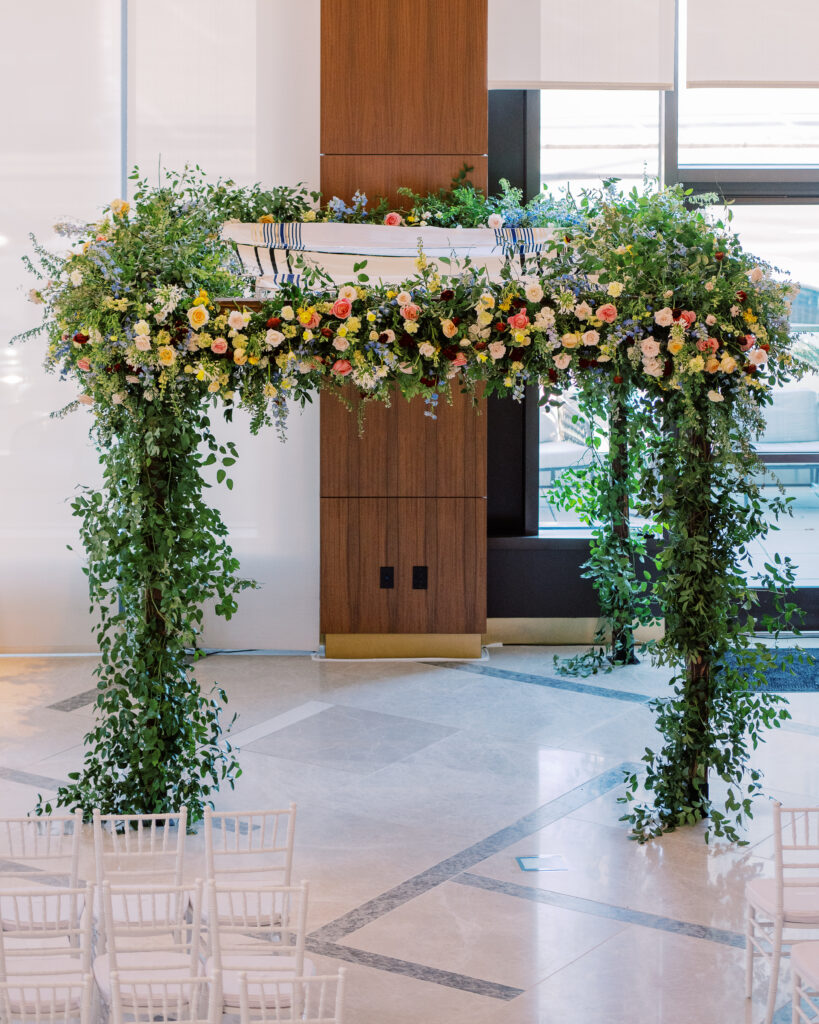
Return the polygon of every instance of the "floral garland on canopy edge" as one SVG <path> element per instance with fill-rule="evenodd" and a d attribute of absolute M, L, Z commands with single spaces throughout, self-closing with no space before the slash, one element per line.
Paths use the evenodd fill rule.
<path fill-rule="evenodd" d="M 788 331 L 789 288 L 743 249 L 725 221 L 711 225 L 677 188 L 649 194 L 583 196 L 579 213 L 555 238 L 551 258 L 536 275 L 493 281 L 467 262 L 444 272 L 419 252 L 416 275 L 396 288 L 370 282 L 362 265 L 357 280 L 337 288 L 317 268 L 303 267 L 302 285 L 286 285 L 257 311 L 241 308 L 246 287 L 218 234 L 219 220 L 256 214 L 267 193 L 210 186 L 182 175 L 157 190 L 138 184 L 133 207 L 116 199 L 101 222 L 88 226 L 67 258 L 36 247 L 42 284 L 31 297 L 46 304 L 43 327 L 50 339 L 45 367 L 77 382 L 81 393 L 62 413 L 84 404 L 95 411 L 92 433 L 105 469 L 104 487 L 75 498 L 101 654 L 96 728 L 87 736 L 85 765 L 57 795 L 59 805 L 112 810 L 171 810 L 186 801 L 196 817 L 214 789 L 237 778 L 241 771 L 220 722 L 225 692 L 199 693 L 186 654 L 196 647 L 204 602 L 216 596 L 218 613 L 231 617 L 243 588 L 220 515 L 204 502 L 202 468 L 221 462 L 216 479 L 226 481 L 237 452 L 217 442 L 208 409 L 247 410 L 254 432 L 269 424 L 283 430 L 288 406 L 352 382 L 367 400 L 389 402 L 396 387 L 406 399 L 421 395 L 431 410 L 455 388 L 520 398 L 526 385 L 541 383 L 555 396 L 572 385 L 593 413 L 631 393 L 639 394 L 638 433 L 649 431 L 655 459 L 640 464 L 635 506 L 665 531 L 655 592 L 667 625 L 655 657 L 673 668 L 672 697 L 652 701 L 666 745 L 657 753 L 646 750 L 644 777 L 628 777 L 626 816 L 638 840 L 707 817 L 714 833 L 736 839 L 762 782 L 748 759 L 764 728 L 789 717 L 781 697 L 749 688 L 748 678 L 760 680 L 771 657 L 747 635 L 755 598 L 740 568 L 745 543 L 767 531 L 787 502 L 761 497 L 752 447 L 771 388 L 798 374 Z M 781 597 L 793 577 L 790 565 L 772 566 L 767 579 L 785 615 L 793 609 Z M 710 797 L 709 775 L 725 783 L 722 811 Z M 215 295 L 235 295 L 238 309 L 220 312 Z M 300 190 L 282 190 L 293 196 L 301 218 L 311 219 Z"/>

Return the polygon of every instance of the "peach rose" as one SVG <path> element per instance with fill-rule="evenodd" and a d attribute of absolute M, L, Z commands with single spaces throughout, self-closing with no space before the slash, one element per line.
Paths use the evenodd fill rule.
<path fill-rule="evenodd" d="M 611 303 L 606 303 L 598 308 L 596 312 L 597 317 L 604 322 L 609 323 L 613 323 L 617 316 L 617 309 L 615 305 Z"/>
<path fill-rule="evenodd" d="M 383 223 L 388 226 L 399 226 L 403 223 L 403 219 L 400 214 L 394 211 L 390 211 L 385 217 Z"/>
<path fill-rule="evenodd" d="M 596 345 L 599 343 L 600 337 L 599 333 L 595 330 L 588 330 L 582 334 L 582 340 L 585 345 Z"/>
<path fill-rule="evenodd" d="M 228 320 L 228 325 L 232 330 L 240 331 L 244 329 L 246 322 L 242 313 L 237 310 L 233 310 L 229 315 Z"/>
<path fill-rule="evenodd" d="M 331 314 L 340 319 L 346 319 L 350 316 L 352 307 L 351 302 L 347 299 L 337 299 L 333 305 Z"/>
<path fill-rule="evenodd" d="M 519 312 L 507 318 L 507 323 L 514 329 L 521 330 L 528 326 L 530 321 L 525 312 Z"/>
<path fill-rule="evenodd" d="M 706 361 L 705 368 L 706 372 L 711 373 L 717 372 L 720 368 L 720 362 L 715 356 L 711 355 Z"/>
<path fill-rule="evenodd" d="M 213 340 L 210 347 L 212 352 L 216 354 L 223 354 L 227 351 L 228 345 L 226 339 L 221 337 L 218 337 Z"/>
<path fill-rule="evenodd" d="M 85 371 L 91 371 L 91 365 L 88 359 L 80 359 L 77 363 L 78 369 Z"/>
<path fill-rule="evenodd" d="M 136 337 L 134 344 L 137 350 L 145 352 L 149 351 L 151 348 L 150 338 L 144 335 L 140 335 Z"/>
<path fill-rule="evenodd" d="M 672 311 L 669 307 L 665 307 L 654 313 L 654 320 L 657 325 L 666 327 L 671 325 L 674 319 Z"/>
<path fill-rule="evenodd" d="M 451 319 L 445 319 L 441 321 L 442 331 L 446 338 L 453 338 L 457 333 L 457 328 Z"/>
<path fill-rule="evenodd" d="M 571 362 L 571 357 L 569 353 L 565 352 L 561 352 L 553 356 L 553 360 L 557 368 L 562 370 L 567 368 Z"/>
<path fill-rule="evenodd" d="M 451 361 L 452 365 L 459 367 L 466 365 L 467 361 L 467 356 L 462 352 L 458 352 L 455 356 Z"/>
<path fill-rule="evenodd" d="M 685 344 L 682 340 L 676 339 L 671 339 L 668 343 L 668 351 L 673 355 L 679 354 L 685 346 Z"/>
<path fill-rule="evenodd" d="M 338 375 L 345 376 L 352 372 L 352 365 L 348 360 L 340 359 L 341 360 L 336 360 L 332 367 L 332 371 Z"/>
<path fill-rule="evenodd" d="M 761 366 L 767 363 L 768 359 L 768 353 L 762 349 L 753 349 L 748 352 L 748 359 L 752 366 Z"/>
<path fill-rule="evenodd" d="M 420 314 L 420 308 L 411 302 L 401 306 L 400 311 L 401 315 L 405 320 L 416 321 Z"/>

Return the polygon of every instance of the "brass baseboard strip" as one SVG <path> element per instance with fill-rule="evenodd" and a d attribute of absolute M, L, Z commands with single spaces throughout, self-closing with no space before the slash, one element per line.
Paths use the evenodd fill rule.
<path fill-rule="evenodd" d="M 484 644 L 497 643 L 516 645 L 587 645 L 593 643 L 595 634 L 600 624 L 600 620 L 594 617 L 562 618 L 558 617 L 542 618 L 519 618 L 487 618 L 487 630 L 483 637 Z M 657 627 L 637 629 L 635 637 L 638 642 L 661 638 L 663 634 L 663 624 Z"/>
<path fill-rule="evenodd" d="M 482 651 L 482 634 L 325 634 L 325 657 L 336 659 L 399 658 L 469 658 L 480 659 Z"/>

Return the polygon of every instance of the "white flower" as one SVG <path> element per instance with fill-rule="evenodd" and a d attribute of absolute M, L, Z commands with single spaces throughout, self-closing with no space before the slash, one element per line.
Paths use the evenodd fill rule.
<path fill-rule="evenodd" d="M 500 229 L 503 225 L 503 217 L 497 213 L 493 213 L 488 217 L 487 224 L 490 229 Z"/>
<path fill-rule="evenodd" d="M 671 326 L 673 322 L 673 315 L 672 311 L 669 307 L 665 307 L 654 313 L 654 321 L 660 326 Z"/>
<path fill-rule="evenodd" d="M 716 390 L 709 390 L 707 394 L 709 400 L 716 403 L 724 401 L 724 396 Z"/>
<path fill-rule="evenodd" d="M 435 348 L 430 342 L 423 342 L 418 346 L 418 350 L 421 355 L 426 358 L 431 358 L 435 353 Z"/>
<path fill-rule="evenodd" d="M 69 278 L 70 281 L 73 286 L 78 287 L 82 284 L 83 280 L 83 276 L 80 270 L 75 270 L 70 273 Z"/>
<path fill-rule="evenodd" d="M 142 335 L 146 336 L 150 335 L 150 325 L 145 320 L 141 320 L 134 324 L 134 334 L 138 336 Z"/>
<path fill-rule="evenodd" d="M 541 285 L 537 282 L 532 282 L 525 286 L 524 291 L 527 301 L 535 303 L 540 302 L 543 297 L 543 290 Z"/>
<path fill-rule="evenodd" d="M 409 292 L 405 291 L 402 291 L 397 295 L 396 300 L 399 306 L 407 305 L 412 303 L 412 298 Z"/>
<path fill-rule="evenodd" d="M 346 338 L 337 336 L 334 339 L 332 343 L 333 346 L 337 351 L 342 352 L 346 351 L 349 347 L 349 342 Z"/>
<path fill-rule="evenodd" d="M 591 307 L 584 301 L 574 306 L 574 313 L 577 318 L 582 321 L 586 320 L 593 312 Z"/>
<path fill-rule="evenodd" d="M 273 348 L 278 347 L 284 340 L 284 334 L 279 331 L 272 329 L 267 331 L 264 341 L 267 346 Z"/>

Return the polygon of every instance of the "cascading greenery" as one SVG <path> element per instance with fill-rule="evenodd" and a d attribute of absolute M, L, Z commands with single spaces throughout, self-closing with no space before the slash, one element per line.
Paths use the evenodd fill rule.
<path fill-rule="evenodd" d="M 78 247 L 64 258 L 37 246 L 39 284 L 31 296 L 46 307 L 42 329 L 50 338 L 46 366 L 80 385 L 77 400 L 94 411 L 92 434 L 104 465 L 104 486 L 76 498 L 101 655 L 96 725 L 87 738 L 85 765 L 56 796 L 60 807 L 169 811 L 185 801 L 194 821 L 219 784 L 232 784 L 240 769 L 220 724 L 225 692 L 200 693 L 188 656 L 198 648 L 203 603 L 215 597 L 219 613 L 230 616 L 244 587 L 219 514 L 204 502 L 202 467 L 221 460 L 217 478 L 224 480 L 237 453 L 219 443 L 208 409 L 247 409 L 253 430 L 283 422 L 289 405 L 352 383 L 369 400 L 421 396 L 433 409 L 456 388 L 516 398 L 537 382 L 554 402 L 571 389 L 594 430 L 591 466 L 563 476 L 558 489 L 595 528 L 588 570 L 611 628 L 613 661 L 630 661 L 634 626 L 661 613 L 666 628 L 653 653 L 672 670 L 672 696 L 653 702 L 665 746 L 645 753 L 645 779 L 628 779 L 626 815 L 638 840 L 708 816 L 714 833 L 736 838 L 761 781 L 749 758 L 765 729 L 788 716 L 781 697 L 747 687 L 761 678 L 771 654 L 752 640 L 756 600 L 744 573 L 748 542 L 766 533 L 787 502 L 762 497 L 752 442 L 772 388 L 794 377 L 786 285 L 742 249 L 726 221 L 712 222 L 677 189 L 621 197 L 608 189 L 574 204 L 545 197 L 524 207 L 513 189 L 487 201 L 462 181 L 396 215 L 377 202 L 378 218 L 448 225 L 457 209 L 472 222 L 483 215 L 512 224 L 554 224 L 550 257 L 493 280 L 466 261 L 440 269 L 419 252 L 417 273 L 397 288 L 369 281 L 362 261 L 342 288 L 312 268 L 256 308 L 241 303 L 249 286 L 218 230 L 223 219 L 367 221 L 364 197 L 316 210 L 304 189 L 242 189 L 186 172 L 154 190 L 137 180 L 133 208 L 116 199 L 101 222 L 81 228 Z M 792 567 L 781 561 L 767 568 L 765 580 L 786 619 Z M 645 539 L 649 530 L 661 538 L 653 586 Z M 215 304 L 212 295 L 235 296 L 234 308 Z M 648 525 L 635 530 L 632 510 Z"/>

